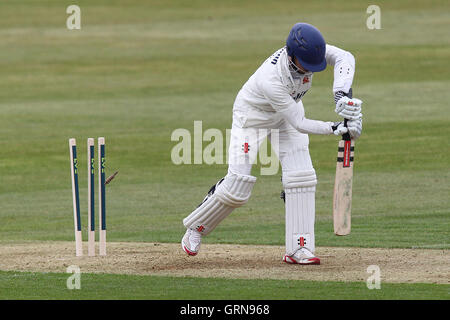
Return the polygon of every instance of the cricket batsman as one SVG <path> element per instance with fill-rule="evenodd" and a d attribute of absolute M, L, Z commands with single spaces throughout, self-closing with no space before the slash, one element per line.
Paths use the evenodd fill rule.
<path fill-rule="evenodd" d="M 277 51 L 262 64 L 243 86 L 236 97 L 233 108 L 233 117 L 229 150 L 229 163 L 227 175 L 215 184 L 211 188 L 201 204 L 182 221 L 187 230 L 181 242 L 182 248 L 188 255 L 195 256 L 199 251 L 202 237 L 208 235 L 235 209 L 247 203 L 256 180 L 251 171 L 258 149 L 265 138 L 269 138 L 272 144 L 278 143 L 278 155 L 282 169 L 282 182 L 285 195 L 285 254 L 282 260 L 287 263 L 304 265 L 320 264 L 320 260 L 315 254 L 315 191 L 317 180 L 308 149 L 309 141 L 309 134 L 333 135 L 341 135 L 348 132 L 353 140 L 360 136 L 362 129 L 361 99 L 349 98 L 355 70 L 355 59 L 351 53 L 326 43 L 320 31 L 312 25 L 305 23 L 297 23 L 292 28 L 287 38 L 285 46 Z M 339 122 L 326 122 L 306 118 L 302 98 L 311 87 L 314 73 L 323 71 L 328 64 L 334 67 L 334 76 L 333 91 L 336 114 L 348 120 Z M 273 136 L 269 132 L 276 128 L 279 141 L 273 141 Z M 256 129 L 269 129 L 267 134 L 254 134 Z"/>

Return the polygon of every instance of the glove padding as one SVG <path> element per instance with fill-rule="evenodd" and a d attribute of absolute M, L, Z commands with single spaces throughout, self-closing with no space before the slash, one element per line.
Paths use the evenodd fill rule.
<path fill-rule="evenodd" d="M 348 131 L 352 139 L 356 140 L 357 139 L 360 137 L 362 130 L 362 118 L 360 118 L 356 120 L 349 120 L 347 121 L 347 125 Z"/>
<path fill-rule="evenodd" d="M 336 107 L 335 112 L 340 116 L 346 119 L 351 120 L 357 120 L 361 118 L 362 118 L 361 109 L 362 101 L 358 99 L 354 98 L 350 98 L 346 96 L 345 96 L 341 98 L 340 98 L 336 105 Z"/>
<path fill-rule="evenodd" d="M 345 126 L 343 121 L 339 122 L 335 122 L 332 126 L 333 133 L 338 136 L 341 135 L 342 135 L 348 132 L 348 128 L 346 127 Z"/>

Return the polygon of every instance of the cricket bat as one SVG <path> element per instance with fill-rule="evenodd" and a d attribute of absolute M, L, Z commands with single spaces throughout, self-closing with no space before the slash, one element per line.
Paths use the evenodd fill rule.
<path fill-rule="evenodd" d="M 342 236 L 350 234 L 351 228 L 351 216 L 352 194 L 353 167 L 354 153 L 355 142 L 351 138 L 349 133 L 345 133 L 339 142 L 338 147 L 338 152 L 334 190 L 333 201 L 333 215 L 334 233 L 339 236 Z M 351 99 L 351 90 L 348 95 Z M 345 125 L 348 120 L 344 120 Z"/>

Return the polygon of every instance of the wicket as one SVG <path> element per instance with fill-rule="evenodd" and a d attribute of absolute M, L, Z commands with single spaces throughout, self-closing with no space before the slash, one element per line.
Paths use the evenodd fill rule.
<path fill-rule="evenodd" d="M 87 163 L 88 167 L 88 220 L 88 256 L 95 256 L 95 194 L 94 185 L 95 181 L 94 170 L 95 157 L 94 148 L 94 139 L 89 137 L 87 141 L 88 155 Z"/>
<path fill-rule="evenodd" d="M 81 223 L 80 206 L 79 197 L 78 174 L 78 165 L 76 145 L 76 140 L 72 138 L 69 140 L 70 152 L 71 166 L 72 188 L 73 201 L 74 219 L 75 232 L 76 252 L 76 256 L 82 256 L 82 244 Z"/>
<path fill-rule="evenodd" d="M 95 162 L 94 143 L 94 138 L 87 138 L 87 145 L 88 193 L 88 256 L 95 256 L 95 190 L 94 186 L 95 180 L 95 171 L 94 166 Z M 105 137 L 98 137 L 98 167 L 99 199 L 99 255 L 106 255 L 106 213 L 105 180 Z M 78 164 L 76 144 L 76 138 L 69 139 L 72 183 L 72 189 L 74 217 L 76 252 L 76 256 L 83 256 L 82 244 L 81 218 L 79 192 L 78 175 Z M 113 176 L 108 178 L 108 182 L 112 180 Z"/>
<path fill-rule="evenodd" d="M 105 140 L 102 136 L 102 138 L 98 138 L 98 159 L 99 191 L 99 255 L 106 255 L 106 217 L 105 184 Z"/>

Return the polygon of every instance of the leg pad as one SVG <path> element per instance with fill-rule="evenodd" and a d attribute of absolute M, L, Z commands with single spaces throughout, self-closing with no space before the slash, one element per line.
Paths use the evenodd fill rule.
<path fill-rule="evenodd" d="M 207 235 L 224 219 L 236 208 L 240 207 L 247 203 L 256 180 L 254 176 L 237 174 L 230 172 L 225 177 L 212 187 L 203 201 L 190 215 L 183 220 L 183 224 L 188 228 L 195 229 L 203 235 Z"/>

